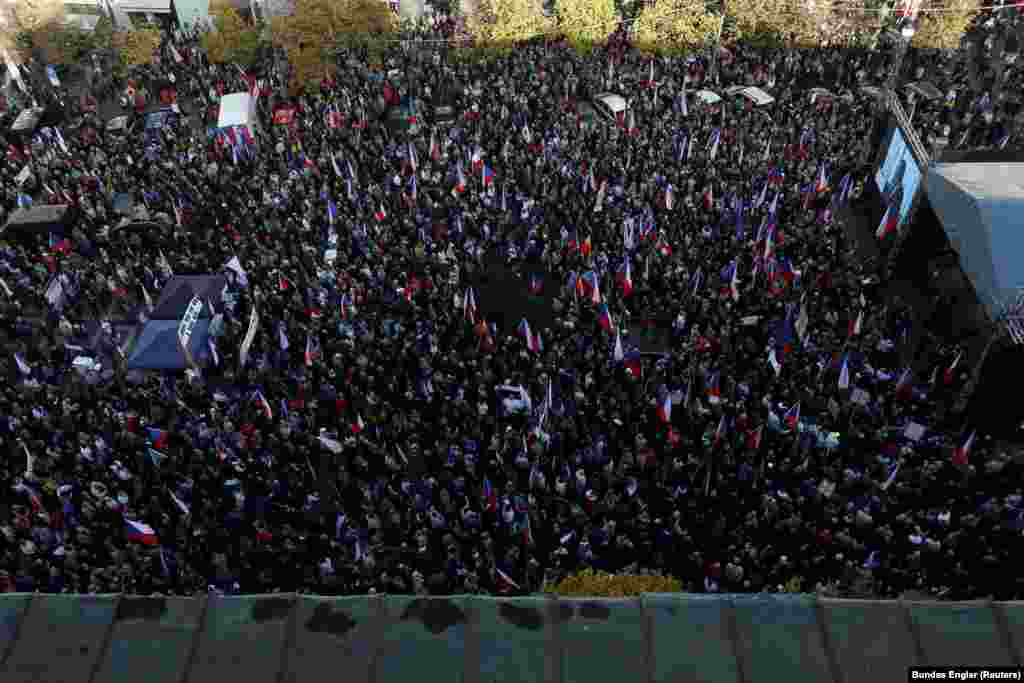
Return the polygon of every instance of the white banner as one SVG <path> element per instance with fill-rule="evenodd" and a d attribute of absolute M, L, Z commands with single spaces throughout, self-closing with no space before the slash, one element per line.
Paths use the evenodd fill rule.
<path fill-rule="evenodd" d="M 178 342 L 189 366 L 193 368 L 196 367 L 194 360 L 191 354 L 189 345 L 194 329 L 195 325 L 201 314 L 204 304 L 200 298 L 197 296 L 192 299 L 181 320 L 178 329 Z"/>
<path fill-rule="evenodd" d="M 240 369 L 245 366 L 250 348 L 254 340 L 259 322 L 259 318 L 257 309 L 254 303 L 251 313 L 249 325 L 247 332 L 240 349 L 239 360 L 239 365 Z"/>

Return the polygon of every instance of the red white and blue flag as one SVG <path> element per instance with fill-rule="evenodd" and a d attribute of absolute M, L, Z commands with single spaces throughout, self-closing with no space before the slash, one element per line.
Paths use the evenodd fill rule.
<path fill-rule="evenodd" d="M 157 535 L 153 528 L 144 523 L 125 519 L 125 531 L 127 540 L 149 546 L 154 546 L 159 544 Z"/>
<path fill-rule="evenodd" d="M 976 431 L 972 431 L 964 443 L 953 451 L 952 462 L 955 466 L 960 467 L 967 465 L 970 452 L 974 442 L 976 434 Z"/>
<path fill-rule="evenodd" d="M 800 419 L 800 411 L 801 407 L 799 402 L 798 402 L 788 409 L 784 417 L 784 421 L 789 429 L 796 429 Z"/>

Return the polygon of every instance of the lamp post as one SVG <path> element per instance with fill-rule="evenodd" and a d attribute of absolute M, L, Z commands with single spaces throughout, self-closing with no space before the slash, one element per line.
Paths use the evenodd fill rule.
<path fill-rule="evenodd" d="M 885 97 L 894 96 L 896 87 L 899 85 L 899 77 L 902 71 L 902 66 L 911 41 L 916 33 L 916 18 L 909 18 L 901 25 L 894 58 L 894 63 L 890 69 L 885 87 Z"/>

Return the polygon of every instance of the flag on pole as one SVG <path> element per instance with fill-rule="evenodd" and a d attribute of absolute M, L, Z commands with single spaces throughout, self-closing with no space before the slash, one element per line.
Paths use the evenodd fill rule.
<path fill-rule="evenodd" d="M 959 351 L 950 366 L 945 369 L 943 376 L 944 384 L 948 385 L 952 384 L 955 378 L 955 373 L 961 359 L 963 351 Z"/>
<path fill-rule="evenodd" d="M 671 422 L 672 405 L 671 396 L 668 391 L 664 391 L 659 399 L 658 397 L 656 411 L 659 418 L 663 423 L 667 424 Z"/>
<path fill-rule="evenodd" d="M 850 384 L 850 374 L 848 364 L 848 360 L 845 355 L 843 358 L 839 376 L 838 387 L 841 390 L 845 390 L 849 388 Z"/>
<path fill-rule="evenodd" d="M 801 407 L 799 401 L 792 406 L 787 411 L 784 417 L 784 421 L 789 429 L 796 429 L 800 419 L 800 409 Z"/>
<path fill-rule="evenodd" d="M 126 537 L 128 541 L 142 544 L 148 546 L 154 546 L 158 544 L 158 540 L 156 532 L 148 525 L 144 523 L 125 519 L 125 527 Z"/>
<path fill-rule="evenodd" d="M 856 318 L 850 321 L 848 329 L 848 337 L 851 338 L 858 336 L 862 332 L 863 318 L 863 312 L 861 309 L 858 313 Z"/>
<path fill-rule="evenodd" d="M 976 435 L 976 431 L 972 431 L 968 438 L 964 441 L 962 445 L 954 449 L 952 459 L 952 463 L 959 468 L 967 465 L 971 449 Z"/>
<path fill-rule="evenodd" d="M 911 382 L 912 372 L 910 368 L 906 368 L 901 375 L 898 381 L 895 389 L 895 393 L 897 400 L 905 401 L 910 399 L 912 395 L 912 384 Z"/>
<path fill-rule="evenodd" d="M 269 403 L 260 390 L 257 390 L 254 397 L 261 411 L 268 420 L 273 420 L 273 412 Z"/>

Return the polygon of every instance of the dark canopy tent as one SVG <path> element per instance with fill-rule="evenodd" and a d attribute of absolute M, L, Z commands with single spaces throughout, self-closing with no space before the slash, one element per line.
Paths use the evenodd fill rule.
<path fill-rule="evenodd" d="M 75 213 L 70 205 L 62 204 L 42 205 L 18 209 L 12 212 L 3 228 L 2 236 L 6 239 L 12 236 L 30 237 L 34 235 L 46 235 L 50 233 L 65 235 L 70 232 L 74 221 Z"/>
<path fill-rule="evenodd" d="M 995 164 L 985 163 L 940 163 L 929 168 L 926 185 L 928 198 L 948 237 L 952 248 L 959 256 L 961 268 L 974 287 L 980 302 L 991 319 L 999 318 L 1005 306 L 1014 302 L 1024 287 L 1024 235 L 1019 228 L 1024 222 L 1024 186 L 1022 182 L 1024 163 Z"/>
<path fill-rule="evenodd" d="M 222 275 L 194 275 L 190 276 L 174 276 L 163 289 L 157 302 L 149 317 L 153 320 L 180 320 L 193 298 L 198 296 L 206 305 L 199 317 L 207 319 L 213 317 L 208 304 L 212 304 L 215 313 L 223 312 L 222 296 L 227 284 L 227 278 Z"/>
<path fill-rule="evenodd" d="M 173 230 L 172 226 L 152 221 L 132 221 L 118 225 L 111 229 L 111 235 L 121 239 L 127 240 L 136 235 L 143 243 L 161 245 L 171 240 L 170 234 Z"/>
<path fill-rule="evenodd" d="M 126 353 L 128 370 L 182 370 L 188 367 L 186 359 L 178 343 L 178 320 L 151 320 L 143 326 Z M 208 344 L 210 319 L 201 319 L 196 321 L 189 343 L 189 350 L 195 362 L 199 365 L 205 365 L 210 355 Z"/>

